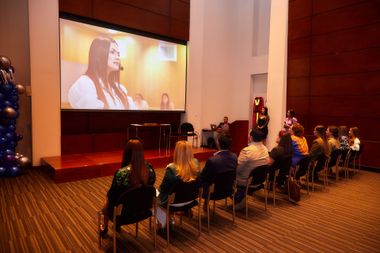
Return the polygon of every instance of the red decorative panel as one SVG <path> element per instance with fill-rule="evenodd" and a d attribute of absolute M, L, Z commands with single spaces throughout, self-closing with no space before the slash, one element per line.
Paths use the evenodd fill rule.
<path fill-rule="evenodd" d="M 297 59 L 289 59 L 288 62 L 288 77 L 302 77 L 309 76 L 310 72 L 310 59 L 308 58 L 299 58 Z"/>
<path fill-rule="evenodd" d="M 289 59 L 304 57 L 308 57 L 310 55 L 311 47 L 311 37 L 302 37 L 304 38 L 296 39 L 289 41 L 288 50 L 288 55 Z"/>
<path fill-rule="evenodd" d="M 380 89 L 379 87 L 380 83 L 380 76 L 378 72 L 365 72 L 367 73 L 362 73 L 342 75 L 326 76 L 311 77 L 311 86 L 310 95 L 315 96 L 319 96 L 323 95 L 328 96 L 351 95 L 369 96 L 370 95 L 380 95 Z M 289 89 L 289 84 L 291 78 L 288 82 L 288 91 Z"/>
<path fill-rule="evenodd" d="M 67 135 L 61 136 L 61 154 L 63 155 L 72 154 L 89 153 L 93 152 L 93 138 L 92 134 L 80 134 L 76 135 Z"/>
<path fill-rule="evenodd" d="M 289 40 L 291 40 L 302 37 L 310 36 L 311 32 L 311 20 L 312 19 L 309 17 L 304 18 L 295 20 L 289 20 L 288 37 Z"/>
<path fill-rule="evenodd" d="M 367 72 L 380 70 L 380 48 L 368 48 L 359 51 L 345 52 L 338 54 L 333 55 L 317 56 L 313 57 L 311 61 L 311 76 L 326 75 Z M 289 60 L 290 63 L 294 60 Z"/>
<path fill-rule="evenodd" d="M 349 5 L 344 8 L 341 8 L 334 11 L 323 13 L 319 15 L 314 16 L 312 23 L 313 34 L 318 34 L 341 30 L 375 23 L 380 21 L 380 17 L 379 13 L 380 7 L 380 1 L 364 1 L 354 5 Z"/>
<path fill-rule="evenodd" d="M 289 20 L 291 20 L 306 17 L 311 15 L 312 13 L 312 0 L 296 0 L 294 1 L 290 1 L 289 4 Z"/>
<path fill-rule="evenodd" d="M 309 96 L 309 78 L 290 78 L 288 79 L 287 88 L 287 93 L 288 97 L 299 96 Z"/>
<path fill-rule="evenodd" d="M 363 152 L 361 160 L 361 165 L 363 166 L 380 168 L 380 160 L 378 154 L 379 154 L 380 146 L 380 142 L 374 142 L 370 141 L 362 140 L 362 144 L 364 144 Z"/>
<path fill-rule="evenodd" d="M 123 149 L 127 140 L 127 136 L 126 132 L 121 132 L 123 133 L 116 133 L 98 134 L 94 134 L 94 152 L 110 151 Z"/>
<path fill-rule="evenodd" d="M 343 51 L 355 50 L 365 48 L 376 47 L 380 47 L 380 23 L 376 23 L 368 26 L 363 27 L 359 27 L 352 29 L 339 31 L 335 33 L 331 33 L 313 36 L 312 47 L 312 51 L 313 55 L 328 54 L 338 54 Z M 292 51 L 292 45 L 296 41 L 291 41 L 289 46 L 289 50 Z M 289 58 L 292 58 L 293 54 L 290 54 Z M 307 46 L 302 45 L 302 49 Z"/>

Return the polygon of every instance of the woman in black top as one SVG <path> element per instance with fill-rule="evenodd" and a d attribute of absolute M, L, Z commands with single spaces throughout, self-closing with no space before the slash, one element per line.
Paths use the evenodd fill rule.
<path fill-rule="evenodd" d="M 257 127 L 263 131 L 266 137 L 268 134 L 268 125 L 270 118 L 268 114 L 268 109 L 267 107 L 263 107 L 260 116 L 258 118 L 257 123 Z"/>

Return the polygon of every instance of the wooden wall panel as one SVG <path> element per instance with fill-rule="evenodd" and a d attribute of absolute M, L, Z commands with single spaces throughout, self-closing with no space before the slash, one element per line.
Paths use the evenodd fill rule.
<path fill-rule="evenodd" d="M 375 96 L 342 96 L 314 97 L 310 97 L 310 115 L 320 115 L 339 116 L 354 117 L 358 116 L 365 117 L 380 118 L 380 95 Z"/>
<path fill-rule="evenodd" d="M 335 11 L 322 13 L 313 17 L 312 26 L 313 34 L 318 34 L 336 31 L 370 24 L 375 23 L 380 21 L 380 17 L 379 13 L 380 7 L 380 1 L 374 0 L 376 1 L 364 1 L 357 4 L 352 5 L 348 5 L 347 7 L 338 9 Z"/>
<path fill-rule="evenodd" d="M 316 14 L 323 12 L 331 11 L 340 8 L 345 7 L 349 5 L 357 3 L 363 1 L 361 0 L 316 0 L 318 1 L 313 1 L 313 13 Z"/>
<path fill-rule="evenodd" d="M 127 135 L 124 131 L 124 133 L 114 133 L 98 134 L 94 135 L 93 142 L 93 152 L 101 152 L 108 151 L 119 150 L 123 149 L 127 140 Z"/>
<path fill-rule="evenodd" d="M 300 58 L 304 57 L 308 57 L 310 55 L 311 45 L 311 37 L 302 37 L 304 38 L 295 39 L 289 42 L 288 49 L 288 55 L 289 59 Z"/>
<path fill-rule="evenodd" d="M 190 4 L 184 2 L 179 0 L 171 0 L 171 17 L 175 19 L 179 20 L 183 22 L 187 22 L 188 23 L 190 19 Z"/>
<path fill-rule="evenodd" d="M 59 10 L 62 12 L 72 13 L 77 15 L 79 16 L 88 17 L 92 17 L 92 0 L 79 0 L 81 1 L 75 0 L 60 0 L 59 3 Z"/>
<path fill-rule="evenodd" d="M 320 56 L 316 56 L 311 59 L 311 76 L 342 74 L 367 72 L 376 71 L 380 71 L 380 48 L 367 48 L 362 50 L 346 52 L 338 54 L 333 54 Z M 292 60 L 288 61 L 292 63 Z"/>
<path fill-rule="evenodd" d="M 294 1 L 290 1 L 289 4 L 289 17 L 292 17 L 292 19 L 296 19 L 305 17 L 309 17 L 312 13 L 312 0 L 296 0 Z"/>
<path fill-rule="evenodd" d="M 378 95 L 380 94 L 380 75 L 375 72 L 365 72 L 367 73 L 362 73 L 342 75 L 326 76 L 310 77 L 311 84 L 310 93 L 311 96 L 328 96 L 351 95 L 359 95 L 363 96 Z M 289 89 L 289 80 L 288 82 L 288 89 Z"/>
<path fill-rule="evenodd" d="M 122 4 L 118 2 L 106 0 L 94 0 L 93 5 L 93 18 L 100 20 L 106 20 L 111 23 L 136 29 L 148 32 L 159 34 L 169 34 L 170 25 L 170 21 L 169 17 L 157 14 L 152 12 L 148 12 L 136 7 L 131 6 Z"/>
<path fill-rule="evenodd" d="M 288 62 L 288 76 L 291 77 L 302 77 L 309 76 L 310 72 L 310 58 L 298 58 L 296 59 L 289 59 Z"/>
<path fill-rule="evenodd" d="M 380 23 L 376 23 L 363 27 L 358 27 L 351 29 L 340 31 L 332 34 L 328 33 L 328 34 L 317 35 L 312 37 L 312 55 L 329 54 L 338 54 L 344 51 L 348 51 L 366 48 L 376 47 L 380 47 Z M 294 41 L 289 47 L 290 52 L 292 49 L 292 45 L 297 41 Z M 305 45 L 301 45 L 302 48 L 306 47 Z"/>
<path fill-rule="evenodd" d="M 189 41 L 190 1 L 184 0 L 74 0 L 59 0 L 60 12 L 63 12 L 93 19 L 142 31 L 184 41 Z"/>
<path fill-rule="evenodd" d="M 293 97 L 287 101 L 287 104 L 288 108 L 292 108 L 296 110 L 297 115 L 308 115 L 309 111 L 309 97 L 305 96 L 306 97 Z"/>
<path fill-rule="evenodd" d="M 74 135 L 62 135 L 61 138 L 61 155 L 72 154 L 89 153 L 93 152 L 93 145 L 94 147 L 93 139 L 93 135 L 91 134 L 78 134 Z"/>
<path fill-rule="evenodd" d="M 378 151 L 380 147 L 380 136 L 379 132 L 380 120 L 380 60 L 380 0 L 311 0 L 312 4 L 311 14 L 308 2 L 289 1 L 288 52 L 288 78 L 287 107 L 295 110 L 300 123 L 305 126 L 305 132 L 310 140 L 314 139 L 312 133 L 315 126 L 319 124 L 327 125 L 343 125 L 359 127 L 361 133 L 360 138 L 365 147 L 362 163 L 367 166 L 380 169 L 380 163 L 378 157 Z"/>
<path fill-rule="evenodd" d="M 373 141 L 380 142 L 379 130 L 375 127 L 380 125 L 380 118 L 376 119 L 369 117 L 361 117 L 359 116 L 355 117 L 347 116 L 343 116 L 337 117 L 339 116 L 319 115 L 312 115 L 310 118 L 311 129 L 317 125 L 321 124 L 325 126 L 333 125 L 337 126 L 341 126 L 343 125 L 348 127 L 348 128 L 356 126 L 359 128 L 360 132 L 361 139 L 369 141 Z"/>
<path fill-rule="evenodd" d="M 289 78 L 287 84 L 287 94 L 289 97 L 298 96 L 308 96 L 309 94 L 309 78 Z"/>
<path fill-rule="evenodd" d="M 114 1 L 118 2 L 136 7 L 142 9 L 149 10 L 149 11 L 168 16 L 170 15 L 170 1 L 172 0 L 116 0 Z"/>
<path fill-rule="evenodd" d="M 288 36 L 290 40 L 296 39 L 297 38 L 306 37 L 311 35 L 311 20 L 310 16 L 305 18 L 294 20 L 289 20 L 289 25 Z"/>

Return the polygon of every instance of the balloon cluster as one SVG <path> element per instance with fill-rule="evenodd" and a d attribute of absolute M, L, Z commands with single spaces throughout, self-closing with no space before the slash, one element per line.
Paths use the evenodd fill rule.
<path fill-rule="evenodd" d="M 25 87 L 19 84 L 15 85 L 13 81 L 13 77 L 14 69 L 9 59 L 4 56 L 0 56 L 0 176 L 16 176 L 20 174 L 20 169 L 30 167 L 31 165 L 29 158 L 20 154 L 15 152 L 16 145 L 24 136 L 16 134 L 16 122 L 19 115 L 19 103 L 18 105 L 19 95 L 25 92 Z"/>

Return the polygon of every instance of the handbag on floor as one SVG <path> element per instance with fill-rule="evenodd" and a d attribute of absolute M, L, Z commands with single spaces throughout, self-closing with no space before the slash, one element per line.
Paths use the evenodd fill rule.
<path fill-rule="evenodd" d="M 293 202 L 299 202 L 300 200 L 300 187 L 297 183 L 295 179 L 292 177 L 291 176 L 288 180 L 288 192 L 289 200 Z"/>

